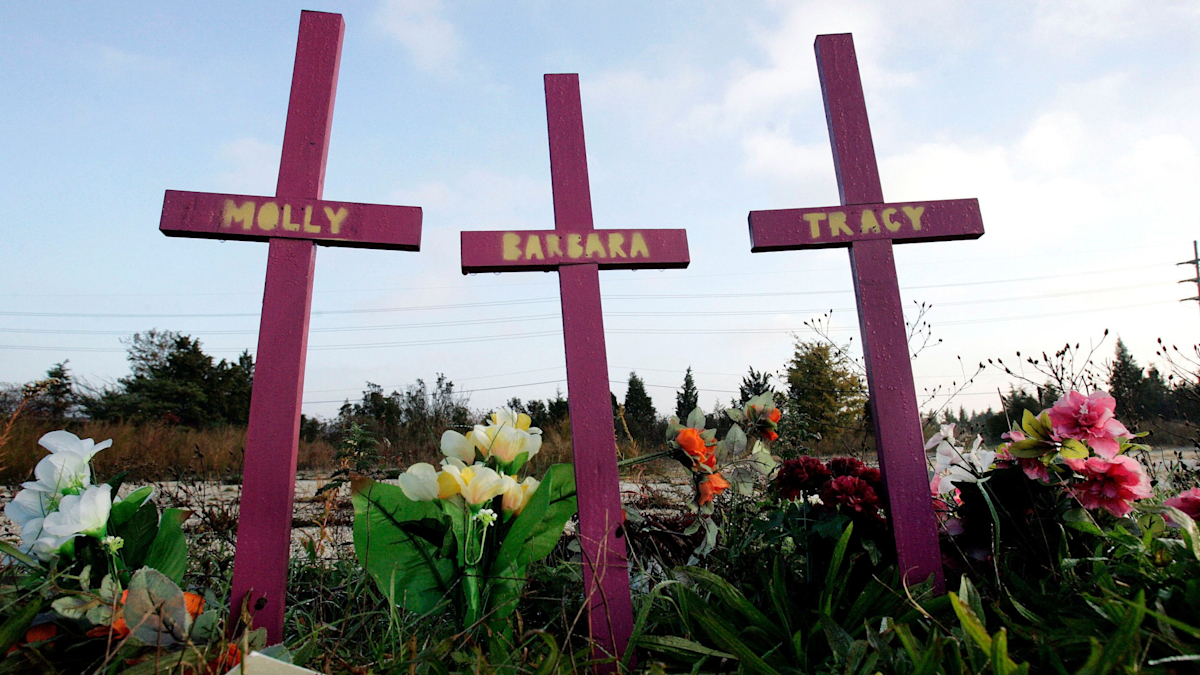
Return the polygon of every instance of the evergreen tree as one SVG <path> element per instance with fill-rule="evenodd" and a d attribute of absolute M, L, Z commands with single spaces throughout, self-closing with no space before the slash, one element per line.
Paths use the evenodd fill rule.
<path fill-rule="evenodd" d="M 793 357 L 788 364 L 788 398 L 794 402 L 792 409 L 808 426 L 809 431 L 825 437 L 834 437 L 863 423 L 867 400 L 864 383 L 843 350 L 835 350 L 829 343 L 797 340 Z"/>
<path fill-rule="evenodd" d="M 699 402 L 699 392 L 695 385 L 690 366 L 686 370 L 682 387 L 677 393 L 675 414 L 682 422 L 687 419 L 688 414 L 698 406 Z"/>
<path fill-rule="evenodd" d="M 1110 364 L 1108 385 L 1111 394 L 1116 400 L 1116 415 L 1118 419 L 1136 421 L 1142 419 L 1145 411 L 1141 405 L 1145 386 L 1145 379 L 1141 368 L 1136 362 L 1121 339 L 1118 338 L 1115 351 L 1114 361 Z"/>
<path fill-rule="evenodd" d="M 743 378 L 739 388 L 739 398 L 735 403 L 735 407 L 743 407 L 751 398 L 767 391 L 774 391 L 770 384 L 771 375 L 765 372 L 757 371 L 751 366 L 747 375 Z"/>
<path fill-rule="evenodd" d="M 244 424 L 248 421 L 253 374 L 253 359 L 245 352 L 236 362 L 216 361 L 204 353 L 198 340 L 172 331 L 150 331 L 134 335 L 128 347 L 132 376 L 118 380 L 118 386 L 83 400 L 84 409 L 93 419 L 106 420 L 123 419 L 138 422 L 162 422 L 198 427 L 220 424 Z"/>
<path fill-rule="evenodd" d="M 658 419 L 657 413 L 650 398 L 647 394 L 643 380 L 635 372 L 631 372 L 628 381 L 628 387 L 624 403 L 624 411 L 625 421 L 634 440 L 641 442 L 653 442 Z"/>

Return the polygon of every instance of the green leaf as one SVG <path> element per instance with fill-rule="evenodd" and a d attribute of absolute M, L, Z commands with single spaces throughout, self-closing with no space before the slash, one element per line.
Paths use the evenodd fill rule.
<path fill-rule="evenodd" d="M 29 594 L 22 605 L 0 625 L 0 653 L 6 652 L 11 646 L 24 637 L 33 621 L 44 606 L 44 600 L 36 594 Z"/>
<path fill-rule="evenodd" d="M 1020 458 L 1035 458 L 1040 457 L 1050 452 L 1054 449 L 1053 445 L 1041 440 L 1035 439 L 1027 439 L 1025 440 L 1011 443 L 1008 448 L 1010 453 L 1015 457 Z"/>
<path fill-rule="evenodd" d="M 504 618 L 515 608 L 516 600 L 524 583 L 525 571 L 529 564 L 548 556 L 561 538 L 565 524 L 577 511 L 576 490 L 573 467 L 569 464 L 556 464 L 549 468 L 537 490 L 530 499 L 520 516 L 513 520 L 488 574 L 488 602 L 495 618 Z"/>
<path fill-rule="evenodd" d="M 189 632 L 190 618 L 183 593 L 176 583 L 156 569 L 146 567 L 137 571 L 131 579 L 124 611 L 125 620 L 135 637 L 148 645 L 169 646 L 185 640 Z"/>
<path fill-rule="evenodd" d="M 110 516 L 109 532 L 124 539 L 124 545 L 118 553 L 128 569 L 135 570 L 143 566 L 159 531 L 159 516 L 156 506 L 150 501 L 133 508 L 134 501 L 127 500 L 113 506 L 114 514 L 118 506 L 129 502 L 120 519 Z"/>
<path fill-rule="evenodd" d="M 677 658 L 687 658 L 699 656 L 708 656 L 732 660 L 738 658 L 732 654 L 709 648 L 697 642 L 680 637 L 668 636 L 643 635 L 636 638 L 637 645 L 652 651 L 668 654 Z"/>
<path fill-rule="evenodd" d="M 722 648 L 736 655 L 746 670 L 764 675 L 779 675 L 778 671 L 765 662 L 755 650 L 746 645 L 728 625 L 720 619 L 708 607 L 697 607 L 693 614 L 694 619 L 706 633 Z"/>
<path fill-rule="evenodd" d="M 742 616 L 750 624 L 756 626 L 775 639 L 782 640 L 788 639 L 786 633 L 781 633 L 779 623 L 770 619 L 753 605 L 743 594 L 725 579 L 714 573 L 699 567 L 681 567 L 680 570 L 696 581 L 705 589 L 714 595 L 725 605 Z"/>
<path fill-rule="evenodd" d="M 724 440 L 726 444 L 726 450 L 729 455 L 733 457 L 738 457 L 745 453 L 747 446 L 747 438 L 745 434 L 739 426 L 735 425 L 728 431 Z"/>
<path fill-rule="evenodd" d="M 704 429 L 706 416 L 703 410 L 700 406 L 698 406 L 690 412 L 687 417 L 686 426 L 692 428 L 700 430 Z"/>
<path fill-rule="evenodd" d="M 1086 458 L 1090 455 L 1090 451 L 1085 444 L 1075 439 L 1066 439 L 1063 443 L 1060 453 L 1065 459 L 1082 459 Z"/>
<path fill-rule="evenodd" d="M 979 646 L 985 652 L 990 654 L 992 650 L 992 640 L 981 620 L 954 592 L 948 593 L 953 608 L 965 631 Z"/>
<path fill-rule="evenodd" d="M 40 562 L 35 558 L 21 551 L 17 548 L 5 542 L 0 541 L 0 553 L 7 555 L 20 562 L 30 567 L 37 569 L 41 568 Z"/>
<path fill-rule="evenodd" d="M 187 543 L 180 525 L 192 514 L 192 511 L 171 508 L 164 511 L 158 525 L 158 530 L 145 560 L 145 566 L 159 571 L 177 584 L 181 582 L 187 567 Z"/>
<path fill-rule="evenodd" d="M 130 520 L 134 515 L 153 494 L 153 486 L 145 486 L 132 492 L 123 499 L 113 504 L 110 513 L 110 526 L 119 527 Z"/>
<path fill-rule="evenodd" d="M 352 482 L 352 498 L 355 514 L 353 531 L 355 550 L 361 564 L 372 576 L 381 590 L 394 604 L 424 615 L 440 607 L 460 574 L 452 558 L 442 555 L 441 550 L 449 534 L 449 518 L 438 502 L 420 502 L 409 500 L 398 486 L 378 483 L 369 479 L 358 479 Z"/>

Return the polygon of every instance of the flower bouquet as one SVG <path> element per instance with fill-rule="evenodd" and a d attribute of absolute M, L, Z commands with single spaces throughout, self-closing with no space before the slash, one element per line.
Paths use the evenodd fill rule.
<path fill-rule="evenodd" d="M 161 664 L 195 663 L 206 659 L 205 650 L 195 648 L 220 637 L 218 612 L 204 612 L 205 598 L 180 589 L 189 554 L 181 526 L 191 512 L 172 508 L 160 512 L 152 501 L 153 486 L 138 487 L 123 498 L 114 498 L 121 486 L 121 475 L 104 484 L 95 484 L 90 460 L 113 443 L 81 439 L 67 431 L 51 431 L 38 441 L 50 453 L 36 464 L 33 481 L 26 482 L 4 509 L 7 517 L 20 529 L 20 545 L 0 543 L 0 549 L 7 557 L 10 585 L 0 588 L 5 600 L 0 635 L 0 649 L 12 655 L 29 652 L 31 661 L 45 666 L 63 657 L 75 665 L 119 659 L 132 663 L 152 656 Z M 214 656 L 222 668 L 232 667 L 241 653 L 237 652 Z"/>
<path fill-rule="evenodd" d="M 440 469 L 425 463 L 412 464 L 395 485 L 359 477 L 352 482 L 355 548 L 360 561 L 390 601 L 410 611 L 425 614 L 453 609 L 466 627 L 503 621 L 515 608 L 524 585 L 528 566 L 550 554 L 577 508 L 573 470 L 570 464 L 552 465 L 540 481 L 532 476 L 518 480 L 525 465 L 541 449 L 541 431 L 531 425 L 530 417 L 503 408 L 492 415 L 488 425 L 477 425 L 465 435 L 449 429 L 441 438 L 442 461 Z"/>

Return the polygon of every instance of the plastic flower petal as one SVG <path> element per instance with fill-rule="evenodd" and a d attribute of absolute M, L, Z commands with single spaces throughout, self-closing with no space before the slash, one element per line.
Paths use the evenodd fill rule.
<path fill-rule="evenodd" d="M 1181 493 L 1175 497 L 1165 500 L 1164 505 L 1176 508 L 1183 512 L 1194 520 L 1200 521 L 1200 488 L 1192 488 Z M 1178 524 L 1173 522 L 1169 517 L 1165 517 L 1168 523 L 1174 526 L 1178 526 Z"/>
<path fill-rule="evenodd" d="M 1132 501 L 1152 496 L 1149 477 L 1142 466 L 1132 458 L 1124 455 L 1111 458 L 1093 457 L 1086 459 L 1068 459 L 1064 460 L 1071 469 L 1086 479 L 1070 489 L 1085 509 L 1103 508 L 1115 516 L 1123 517 L 1133 510 Z"/>
<path fill-rule="evenodd" d="M 712 501 L 714 497 L 730 487 L 730 483 L 719 473 L 711 473 L 699 485 L 699 505 L 702 506 Z"/>
<path fill-rule="evenodd" d="M 449 477 L 457 484 L 458 492 L 469 505 L 478 505 L 488 502 L 503 492 L 505 487 L 503 476 L 492 469 L 482 464 L 476 464 L 461 469 L 453 464 L 446 464 L 444 468 L 442 474 Z M 439 485 L 446 482 L 440 475 Z"/>
<path fill-rule="evenodd" d="M 81 439 L 74 434 L 63 430 L 57 430 L 46 433 L 37 442 L 53 454 L 75 454 L 83 457 L 85 461 L 89 461 L 96 454 L 112 445 L 111 438 L 98 444 L 91 438 Z"/>
<path fill-rule="evenodd" d="M 14 524 L 23 529 L 30 521 L 43 519 L 56 505 L 55 495 L 42 491 L 27 489 L 23 489 L 4 507 L 5 514 Z"/>
<path fill-rule="evenodd" d="M 437 470 L 432 465 L 425 463 L 416 463 L 411 466 L 402 474 L 398 478 L 399 486 L 406 497 L 413 501 L 432 501 L 438 499 L 441 491 L 439 485 Z"/>
<path fill-rule="evenodd" d="M 1110 459 L 1115 457 L 1120 451 L 1119 438 L 1127 438 L 1132 435 L 1123 424 L 1114 418 L 1116 399 L 1104 391 L 1097 391 L 1088 396 L 1076 391 L 1070 391 L 1057 401 L 1049 411 L 1052 433 L 1059 439 L 1074 439 L 1087 444 L 1100 456 Z"/>
<path fill-rule="evenodd" d="M 527 453 L 530 458 L 537 454 L 541 445 L 541 436 L 530 433 L 512 426 L 506 425 L 497 429 L 489 449 L 489 454 L 502 463 L 509 463 L 513 461 L 523 453 Z"/>
<path fill-rule="evenodd" d="M 505 476 L 502 506 L 502 510 L 519 516 L 540 485 L 540 481 L 532 477 L 528 477 L 523 481 L 519 483 L 513 478 Z"/>
<path fill-rule="evenodd" d="M 492 414 L 491 418 L 494 426 L 504 425 L 532 433 L 540 433 L 540 429 L 531 426 L 532 421 L 529 415 L 523 413 L 519 413 L 507 408 L 500 408 Z"/>
<path fill-rule="evenodd" d="M 473 463 L 475 459 L 475 445 L 469 436 L 473 436 L 474 432 L 468 432 L 467 436 L 452 430 L 446 430 L 441 437 L 441 450 L 444 455 L 448 457 L 454 457 L 466 463 Z"/>
<path fill-rule="evenodd" d="M 112 504 L 110 484 L 88 487 L 81 495 L 66 495 L 60 502 L 58 511 L 47 515 L 43 525 L 44 532 L 52 536 L 72 538 L 80 533 L 102 539 L 106 534 L 108 519 Z"/>
<path fill-rule="evenodd" d="M 46 456 L 35 467 L 35 481 L 23 483 L 22 488 L 54 494 L 70 494 L 80 492 L 91 485 L 91 476 L 88 461 L 83 455 L 72 453 L 59 453 Z"/>

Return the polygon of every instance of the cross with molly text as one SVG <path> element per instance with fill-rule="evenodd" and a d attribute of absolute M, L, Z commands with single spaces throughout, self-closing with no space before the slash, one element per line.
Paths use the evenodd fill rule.
<path fill-rule="evenodd" d="M 267 628 L 268 643 L 281 643 L 291 534 L 300 419 L 316 245 L 373 248 L 418 251 L 422 216 L 421 208 L 322 201 L 322 193 L 344 28 L 342 15 L 304 11 L 301 18 L 276 196 L 266 197 L 166 191 L 160 229 L 167 236 L 269 241 L 268 261 L 246 444 L 231 605 L 231 626 L 240 618 L 243 600 L 249 593 L 249 607 L 256 610 L 254 625 Z"/>
<path fill-rule="evenodd" d="M 752 252 L 835 247 L 849 247 L 880 468 L 883 475 L 902 578 L 920 582 L 932 577 L 939 592 L 944 585 L 936 521 L 930 493 L 923 437 L 912 372 L 907 336 L 891 243 L 979 238 L 984 231 L 977 199 L 920 202 L 884 203 L 852 38 L 851 34 L 817 36 L 815 48 L 842 206 L 750 212 L 749 219 Z"/>
<path fill-rule="evenodd" d="M 585 590 L 589 612 L 589 630 L 600 657 L 623 657 L 633 628 L 626 544 L 620 529 L 623 522 L 598 269 L 685 268 L 689 262 L 685 230 L 594 230 L 578 78 L 577 74 L 549 74 L 544 77 L 552 179 L 555 229 L 547 231 L 465 231 L 461 233 L 462 272 L 557 271 L 559 276 L 567 373 L 569 409 L 578 497 Z"/>

